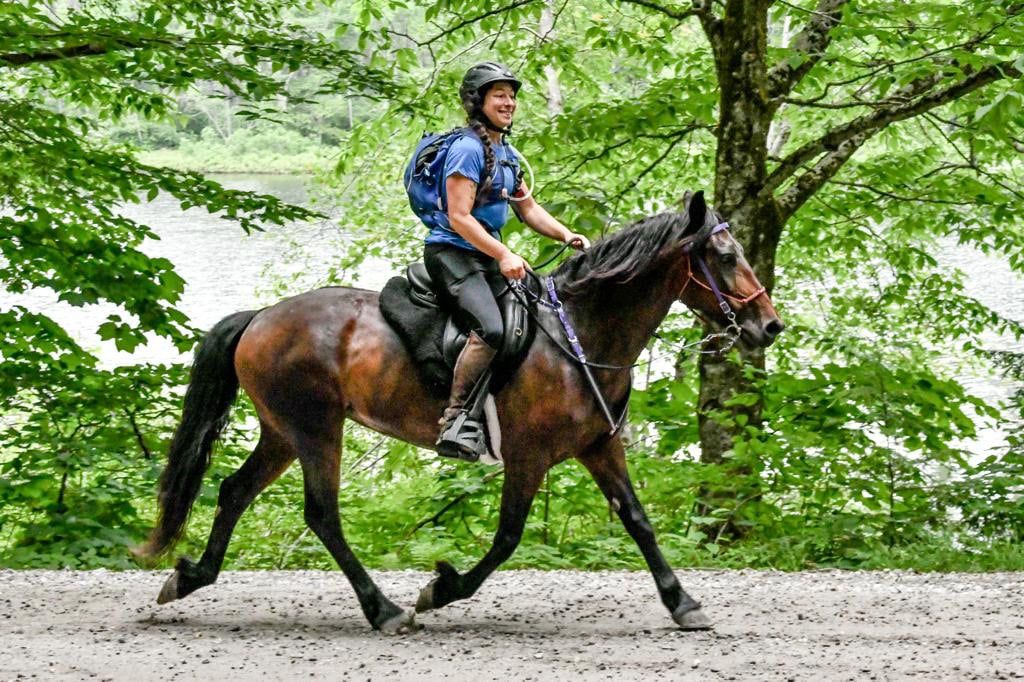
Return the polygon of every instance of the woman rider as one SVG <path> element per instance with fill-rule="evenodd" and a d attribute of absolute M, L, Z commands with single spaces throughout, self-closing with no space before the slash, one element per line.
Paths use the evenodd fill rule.
<path fill-rule="evenodd" d="M 432 229 L 425 241 L 424 262 L 431 277 L 469 332 L 468 341 L 455 363 L 450 400 L 440 422 L 442 428 L 437 442 L 439 454 L 473 460 L 486 452 L 483 429 L 479 422 L 457 419 L 476 384 L 496 354 L 503 338 L 503 321 L 490 284 L 496 281 L 505 286 L 498 273 L 511 280 L 524 278 L 528 264 L 500 241 L 500 231 L 506 222 L 511 196 L 518 218 L 536 232 L 583 249 L 590 247 L 586 236 L 571 232 L 518 186 L 514 171 L 508 164 L 514 152 L 504 136 L 510 132 L 521 82 L 504 65 L 486 61 L 468 69 L 461 84 L 460 95 L 470 131 L 452 143 L 445 162 L 442 200 L 447 209 L 447 220 Z"/>

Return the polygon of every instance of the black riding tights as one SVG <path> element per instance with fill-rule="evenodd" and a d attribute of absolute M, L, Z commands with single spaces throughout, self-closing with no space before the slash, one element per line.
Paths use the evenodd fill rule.
<path fill-rule="evenodd" d="M 424 250 L 424 264 L 439 293 L 444 297 L 446 306 L 452 308 L 458 322 L 467 331 L 475 331 L 491 348 L 500 349 L 503 335 L 503 321 L 495 296 L 506 288 L 506 283 L 494 259 L 479 251 L 469 251 L 458 247 L 440 244 L 427 244 Z"/>

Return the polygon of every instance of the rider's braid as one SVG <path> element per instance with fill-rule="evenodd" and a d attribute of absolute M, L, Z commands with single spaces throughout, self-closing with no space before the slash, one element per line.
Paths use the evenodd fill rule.
<path fill-rule="evenodd" d="M 477 191 L 475 204 L 479 205 L 487 195 L 488 197 L 492 188 L 494 171 L 496 162 L 495 153 L 488 134 L 486 126 L 482 122 L 475 118 L 470 118 L 467 125 L 473 130 L 480 140 L 483 146 L 484 156 L 484 170 L 482 179 Z"/>
<path fill-rule="evenodd" d="M 479 138 L 483 147 L 485 164 L 483 176 L 477 190 L 475 201 L 475 205 L 479 206 L 488 195 L 493 185 L 493 178 L 496 162 L 495 153 L 490 141 L 487 128 L 482 121 L 483 116 L 482 107 L 484 94 L 478 91 L 461 91 L 462 107 L 467 115 L 467 124 Z"/>

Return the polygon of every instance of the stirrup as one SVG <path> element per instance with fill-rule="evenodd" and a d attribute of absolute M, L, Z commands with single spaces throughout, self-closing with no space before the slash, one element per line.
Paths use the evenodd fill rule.
<path fill-rule="evenodd" d="M 460 410 L 457 416 L 445 423 L 436 443 L 438 453 L 443 456 L 470 461 L 476 461 L 487 452 L 486 440 L 483 425 L 477 420 L 472 418 L 466 410 Z"/>

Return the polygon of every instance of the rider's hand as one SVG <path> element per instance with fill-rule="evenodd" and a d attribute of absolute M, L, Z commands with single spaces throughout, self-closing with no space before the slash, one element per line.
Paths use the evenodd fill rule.
<path fill-rule="evenodd" d="M 524 259 L 509 250 L 505 255 L 501 257 L 498 264 L 502 275 L 510 279 L 517 280 L 524 279 L 528 265 Z"/>
<path fill-rule="evenodd" d="M 575 249 L 585 251 L 590 248 L 591 245 L 589 239 L 584 235 L 580 233 L 570 233 L 564 241 Z"/>

